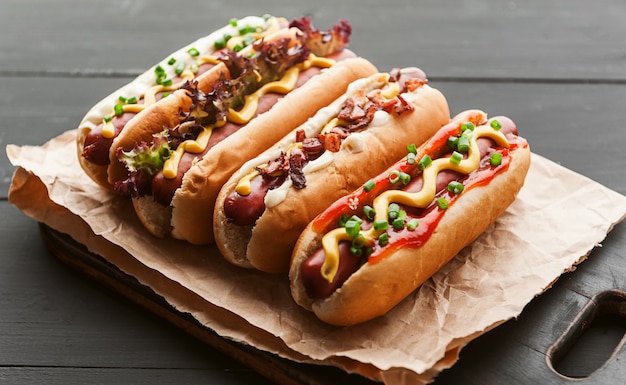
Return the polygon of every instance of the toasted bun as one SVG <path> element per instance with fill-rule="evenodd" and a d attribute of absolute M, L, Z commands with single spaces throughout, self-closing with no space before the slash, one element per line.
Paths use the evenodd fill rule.
<path fill-rule="evenodd" d="M 232 174 L 246 162 L 274 144 L 285 135 L 317 112 L 322 107 L 332 102 L 338 95 L 342 94 L 352 81 L 378 72 L 375 66 L 364 58 L 350 58 L 338 62 L 315 76 L 301 87 L 289 93 L 268 111 L 256 117 L 246 125 L 214 147 L 184 175 L 182 187 L 177 190 L 172 202 L 173 209 L 172 218 L 172 236 L 196 244 L 203 244 L 213 242 L 213 216 L 215 204 L 219 191 Z"/>
<path fill-rule="evenodd" d="M 306 174 L 307 184 L 304 189 L 287 188 L 284 200 L 272 207 L 267 207 L 253 227 L 236 225 L 228 222 L 223 209 L 226 198 L 234 189 L 245 170 L 232 176 L 221 191 L 216 204 L 215 217 L 215 230 L 216 242 L 225 258 L 232 263 L 244 267 L 252 267 L 266 272 L 277 273 L 288 271 L 292 252 L 299 235 L 313 218 L 338 198 L 354 190 L 365 182 L 372 176 L 378 174 L 405 154 L 407 143 L 414 143 L 418 145 L 424 142 L 449 121 L 449 110 L 445 97 L 437 90 L 425 85 L 412 94 L 411 102 L 415 107 L 415 111 L 392 117 L 384 125 L 371 127 L 360 133 L 364 146 L 362 150 L 352 151 L 347 145 L 334 155 L 332 162 L 321 170 Z M 296 133 L 291 133 L 285 143 L 293 143 Z M 259 157 L 273 159 L 268 153 L 275 152 L 274 148 Z M 345 99 L 345 95 L 334 102 L 339 107 Z M 327 122 L 324 118 L 317 124 L 321 127 Z M 305 124 L 313 124 L 314 117 Z M 369 78 L 374 80 L 379 74 Z"/>
<path fill-rule="evenodd" d="M 171 207 L 164 206 L 154 200 L 152 196 L 144 196 L 142 197 L 136 197 L 132 198 L 133 206 L 138 217 L 143 225 L 151 234 L 159 238 L 164 238 L 170 233 L 171 229 L 170 220 L 171 222 Z"/>
<path fill-rule="evenodd" d="M 109 180 L 118 180 L 122 177 L 118 175 L 111 179 L 109 175 L 109 166 L 92 163 L 83 157 L 85 139 L 90 132 L 102 123 L 104 116 L 112 114 L 114 105 L 118 102 L 120 96 L 130 97 L 131 96 L 142 97 L 149 89 L 155 85 L 155 68 L 159 65 L 167 70 L 175 71 L 173 66 L 166 64 L 172 57 L 179 62 L 192 60 L 188 52 L 190 48 L 197 49 L 202 55 L 213 54 L 215 42 L 222 39 L 225 34 L 236 36 L 238 28 L 229 23 L 217 30 L 192 42 L 169 55 L 156 65 L 150 68 L 127 84 L 108 95 L 91 108 L 86 114 L 78 126 L 76 141 L 79 163 L 87 175 L 104 188 L 112 189 L 113 185 Z M 278 36 L 286 30 L 287 20 L 281 17 L 273 17 L 267 20 L 259 16 L 247 16 L 237 21 L 241 25 L 267 26 L 267 32 Z M 123 131 L 135 121 L 145 119 L 146 114 L 137 114 L 127 123 Z M 209 79 L 204 80 L 203 75 L 196 78 L 201 84 L 205 84 Z M 110 150 L 110 155 L 114 157 L 114 150 Z M 111 148 L 115 148 L 114 144 Z"/>
<path fill-rule="evenodd" d="M 297 303 L 314 312 L 322 321 L 336 325 L 353 325 L 383 315 L 405 298 L 480 235 L 498 218 L 515 199 L 524 182 L 530 163 L 530 150 L 527 146 L 518 148 L 512 154 L 508 170 L 495 176 L 489 184 L 464 192 L 461 198 L 447 210 L 433 234 L 423 246 L 417 249 L 405 248 L 398 250 L 376 264 L 365 264 L 329 297 L 322 300 L 313 300 L 309 298 L 300 282 L 301 265 L 313 252 L 321 247 L 322 234 L 315 233 L 309 225 L 300 238 L 294 251 L 290 274 L 292 296 Z"/>

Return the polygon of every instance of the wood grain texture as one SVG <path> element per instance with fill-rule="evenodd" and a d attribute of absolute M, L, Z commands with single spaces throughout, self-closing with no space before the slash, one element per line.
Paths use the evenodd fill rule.
<path fill-rule="evenodd" d="M 310 15 L 316 26 L 326 29 L 342 17 L 354 26 L 351 48 L 382 69 L 415 65 L 425 70 L 433 85 L 445 93 L 453 113 L 468 108 L 481 108 L 493 115 L 503 114 L 513 118 L 535 152 L 584 175 L 620 193 L 626 194 L 623 116 L 626 105 L 626 27 L 626 3 L 621 0 L 498 1 L 494 0 L 401 0 L 381 1 L 287 0 L 224 2 L 190 0 L 183 7 L 172 1 L 3 0 L 0 5 L 0 144 L 38 145 L 75 126 L 91 106 L 176 49 L 226 23 L 232 17 L 268 13 L 293 18 Z M 144 310 L 62 265 L 45 249 L 36 224 L 6 201 L 12 169 L 3 151 L 0 162 L 0 383 L 56 384 L 77 383 L 119 384 L 219 383 L 230 384 L 271 382 Z M 561 384 L 573 382 L 546 368 L 544 353 L 589 301 L 602 291 L 625 287 L 626 227 L 621 223 L 576 271 L 561 278 L 552 289 L 529 304 L 522 315 L 469 344 L 454 367 L 442 373 L 435 384 Z M 621 345 L 618 356 L 592 376 L 575 383 L 608 385 L 623 382 L 625 346 Z M 588 351 L 577 360 L 580 367 L 593 366 L 602 360 L 598 352 Z M 321 383 L 333 383 L 332 377 Z"/>

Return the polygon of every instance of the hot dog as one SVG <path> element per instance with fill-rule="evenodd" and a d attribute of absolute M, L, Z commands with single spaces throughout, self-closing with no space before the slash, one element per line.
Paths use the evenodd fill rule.
<path fill-rule="evenodd" d="M 349 86 L 347 92 L 292 132 L 271 148 L 248 162 L 225 183 L 216 202 L 214 228 L 217 245 L 226 259 L 239 266 L 274 273 L 287 272 L 293 248 L 300 233 L 313 218 L 337 198 L 356 188 L 371 176 L 383 171 L 405 151 L 403 143 L 412 140 L 421 143 L 449 121 L 449 109 L 444 96 L 437 90 L 428 86 L 425 73 L 417 68 L 404 68 L 357 80 Z"/>
<path fill-rule="evenodd" d="M 129 126 L 115 138 L 107 176 L 119 193 L 132 195 L 136 213 L 149 231 L 160 237 L 169 235 L 196 244 L 206 244 L 213 241 L 213 209 L 219 189 L 231 174 L 247 160 L 264 150 L 343 92 L 350 81 L 373 73 L 377 70 L 372 64 L 346 49 L 351 29 L 345 21 L 326 32 L 315 31 L 308 18 L 292 21 L 290 28 L 271 35 L 238 52 L 229 51 L 221 55 L 220 62 L 196 81 L 186 83 L 183 87 L 150 108 L 149 115 Z"/>
<path fill-rule="evenodd" d="M 405 298 L 465 247 L 483 233 L 514 200 L 522 186 L 530 163 L 530 151 L 527 141 L 518 135 L 517 126 L 508 118 L 502 116 L 488 119 L 483 111 L 469 110 L 458 115 L 422 146 L 408 153 L 406 157 L 353 192 L 339 199 L 312 221 L 302 233 L 293 252 L 290 276 L 292 296 L 297 303 L 314 312 L 322 321 L 337 325 L 353 325 L 383 315 Z"/>
<path fill-rule="evenodd" d="M 142 111 L 177 89 L 187 81 L 200 77 L 219 62 L 218 53 L 226 49 L 240 50 L 257 40 L 288 27 L 288 21 L 283 18 L 269 16 L 263 17 L 249 16 L 238 20 L 232 19 L 229 24 L 197 40 L 173 53 L 123 87 L 115 91 L 103 99 L 88 111 L 78 127 L 77 146 L 79 162 L 87 174 L 101 186 L 112 190 L 113 186 L 108 180 L 107 168 L 110 162 L 113 141 L 125 127 L 147 114 Z"/>

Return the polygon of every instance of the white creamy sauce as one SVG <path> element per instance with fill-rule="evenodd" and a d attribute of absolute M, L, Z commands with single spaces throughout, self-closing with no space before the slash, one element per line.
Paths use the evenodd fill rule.
<path fill-rule="evenodd" d="M 101 102 L 95 106 L 86 114 L 80 127 L 87 127 L 93 129 L 102 122 L 103 117 L 112 112 L 119 96 L 140 98 L 148 92 L 155 84 L 155 76 L 154 71 L 156 67 L 160 65 L 165 71 L 167 78 L 171 78 L 175 76 L 176 64 L 169 66 L 168 61 L 172 58 L 176 59 L 176 63 L 183 61 L 187 63 L 187 67 L 197 59 L 189 55 L 188 50 L 195 47 L 202 56 L 213 52 L 215 42 L 223 38 L 224 35 L 239 36 L 238 28 L 229 24 L 207 35 L 180 49 L 171 55 L 165 58 L 148 70 L 140 75 L 130 83 L 114 92 Z M 271 18 L 266 22 L 262 17 L 254 16 L 248 16 L 238 21 L 238 27 L 249 25 L 255 27 L 265 27 L 267 23 L 278 23 L 277 18 Z"/>

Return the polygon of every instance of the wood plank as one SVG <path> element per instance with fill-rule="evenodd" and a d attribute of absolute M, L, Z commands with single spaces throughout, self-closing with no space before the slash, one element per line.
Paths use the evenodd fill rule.
<path fill-rule="evenodd" d="M 78 0 L 8 0 L 0 3 L 0 60 L 0 74 L 31 73 L 104 75 L 138 73 L 182 46 L 224 24 L 229 18 L 255 14 L 274 14 L 294 18 L 309 14 L 320 28 L 328 28 L 340 18 L 349 20 L 354 27 L 352 48 L 385 70 L 399 66 L 420 66 L 434 78 L 492 78 L 557 79 L 626 80 L 626 68 L 623 64 L 626 30 L 622 27 L 626 11 L 626 3 L 620 0 L 603 0 L 595 2 L 592 8 L 586 0 L 563 0 L 548 2 L 504 2 L 495 0 L 414 2 L 410 0 L 383 2 L 371 0 L 358 3 L 319 0 L 313 3 L 306 0 L 274 0 L 270 2 L 249 1 L 225 4 L 196 0 L 185 2 L 185 7 L 170 1 L 131 2 L 120 0 L 104 2 L 86 2 Z M 175 27 L 170 20 L 177 20 Z"/>

